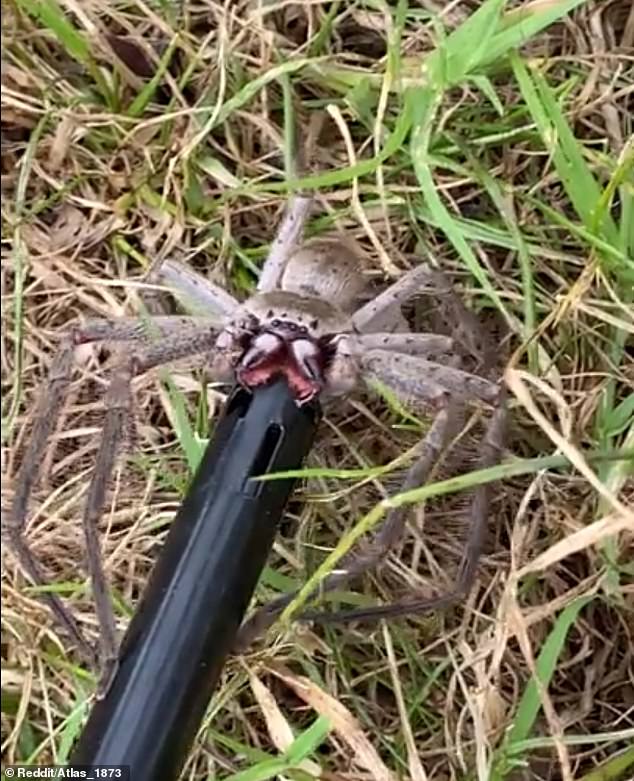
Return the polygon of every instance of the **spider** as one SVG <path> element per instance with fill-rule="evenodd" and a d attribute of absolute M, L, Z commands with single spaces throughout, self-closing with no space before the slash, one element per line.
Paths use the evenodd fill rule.
<path fill-rule="evenodd" d="M 206 317 L 162 316 L 94 320 L 72 326 L 62 337 L 34 418 L 33 430 L 18 473 L 8 529 L 10 541 L 24 572 L 36 585 L 45 584 L 45 574 L 30 549 L 24 535 L 29 499 L 38 476 L 39 457 L 58 420 L 73 373 L 73 357 L 77 346 L 91 343 L 126 346 L 127 350 L 115 363 L 105 395 L 105 422 L 83 513 L 86 554 L 100 630 L 99 653 L 86 641 L 73 615 L 55 593 L 43 594 L 57 618 L 83 655 L 102 666 L 114 662 L 118 645 L 114 615 L 101 560 L 98 529 L 108 485 L 119 451 L 133 429 L 131 381 L 135 376 L 176 360 L 193 357 L 214 381 L 238 382 L 251 389 L 283 375 L 299 405 L 318 397 L 324 403 L 354 391 L 366 380 L 377 380 L 402 399 L 422 401 L 437 413 L 404 480 L 404 490 L 424 483 L 445 445 L 461 430 L 463 406 L 475 399 L 494 407 L 481 450 L 481 466 L 494 464 L 502 445 L 505 416 L 499 383 L 460 368 L 458 341 L 446 335 L 410 332 L 400 307 L 424 288 L 434 288 L 462 327 L 461 339 L 473 354 L 483 351 L 477 345 L 478 324 L 442 274 L 421 263 L 369 301 L 357 247 L 344 236 L 303 240 L 304 229 L 313 200 L 301 194 L 291 198 L 258 280 L 256 292 L 243 303 L 174 260 L 164 261 L 151 270 L 148 279 L 194 301 L 208 313 Z M 489 490 L 485 485 L 476 490 L 471 509 L 470 532 L 458 582 L 450 594 L 362 611 L 326 615 L 312 612 L 303 615 L 314 620 L 337 620 L 413 612 L 448 604 L 468 591 L 474 577 L 488 511 Z M 403 534 L 404 510 L 389 513 L 367 550 L 351 555 L 320 585 L 323 592 L 337 587 L 375 566 Z M 285 596 L 260 609 L 242 625 L 236 648 L 243 648 L 271 624 L 293 595 Z"/>

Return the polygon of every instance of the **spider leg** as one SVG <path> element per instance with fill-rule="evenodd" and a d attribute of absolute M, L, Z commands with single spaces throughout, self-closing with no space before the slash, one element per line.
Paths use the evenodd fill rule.
<path fill-rule="evenodd" d="M 403 507 L 391 509 L 364 552 L 353 551 L 342 558 L 338 571 L 330 573 L 320 584 L 312 597 L 335 590 L 359 577 L 366 572 L 375 568 L 385 556 L 398 542 L 402 536 L 406 521 L 407 509 Z M 401 486 L 400 492 L 418 487 L 426 482 L 430 473 L 445 447 L 459 431 L 463 422 L 461 405 L 450 405 L 439 412 L 426 435 L 420 442 L 415 460 L 409 469 Z M 273 624 L 276 618 L 294 599 L 299 592 L 295 591 L 278 598 L 260 608 L 242 624 L 236 640 L 236 650 L 244 650 Z M 301 614 L 296 618 L 303 619 L 314 614 L 310 612 Z"/>
<path fill-rule="evenodd" d="M 158 366 L 191 356 L 204 354 L 205 359 L 213 349 L 217 332 L 206 325 L 191 328 L 186 332 L 175 333 L 128 356 L 114 369 L 105 397 L 106 415 L 95 467 L 89 489 L 82 520 L 86 542 L 87 556 L 97 614 L 101 631 L 100 642 L 102 666 L 108 671 L 116 657 L 117 644 L 115 619 L 102 562 L 98 532 L 98 524 L 103 512 L 107 487 L 131 417 L 131 379 Z"/>
<path fill-rule="evenodd" d="M 497 384 L 476 375 L 445 365 L 426 360 L 417 356 L 394 353 L 380 349 L 374 349 L 360 355 L 361 373 L 366 378 L 375 378 L 389 387 L 400 396 L 406 399 L 417 399 L 442 404 L 444 398 L 449 396 L 465 402 L 475 398 L 488 402 L 495 403 L 500 395 L 500 389 Z"/>
<path fill-rule="evenodd" d="M 440 409 L 427 435 L 421 442 L 419 455 L 407 474 L 401 490 L 409 490 L 424 484 L 444 448 L 459 431 L 463 423 L 462 400 L 476 396 L 499 400 L 500 392 L 497 385 L 474 375 L 407 355 L 393 354 L 383 350 L 371 350 L 363 361 L 366 372 L 374 365 L 375 354 L 380 353 L 377 376 L 402 396 L 419 398 L 439 405 Z M 331 574 L 320 584 L 319 594 L 333 590 L 375 567 L 402 536 L 406 518 L 406 508 L 396 508 L 389 512 L 365 554 L 351 553 L 341 561 L 341 570 Z M 449 594 L 431 600 L 415 602 L 422 610 L 446 606 L 460 597 L 471 585 L 474 578 L 488 515 L 490 499 L 490 485 L 484 485 L 477 489 L 472 503 L 469 538 L 458 584 Z M 280 597 L 259 609 L 243 624 L 237 636 L 236 650 L 244 650 L 273 623 L 275 619 L 296 596 L 295 592 Z M 501 404 L 495 411 L 484 441 L 480 466 L 484 468 L 497 462 L 502 445 L 506 414 Z M 349 617 L 374 617 L 376 609 L 380 614 L 399 615 L 400 606 L 382 606 L 364 611 L 349 611 L 333 614 L 311 611 L 301 614 L 298 618 L 322 622 L 343 621 Z M 401 613 L 412 612 L 408 602 Z M 424 380 L 426 372 L 435 376 Z"/>
<path fill-rule="evenodd" d="M 73 343 L 63 343 L 52 362 L 47 386 L 40 400 L 35 417 L 34 427 L 16 481 L 16 485 L 6 530 L 9 543 L 15 554 L 21 568 L 31 582 L 37 586 L 44 586 L 48 580 L 24 537 L 24 529 L 26 525 L 28 502 L 37 477 L 39 461 L 44 447 L 61 412 L 72 370 L 74 347 Z M 92 664 L 96 661 L 93 649 L 83 635 L 75 619 L 57 594 L 45 591 L 40 596 L 48 605 L 60 624 L 75 644 L 85 660 Z"/>
<path fill-rule="evenodd" d="M 450 325 L 454 338 L 454 343 L 478 358 L 482 367 L 489 367 L 495 364 L 497 351 L 481 326 L 476 315 L 466 307 L 460 296 L 455 291 L 450 279 L 440 271 L 422 264 L 405 273 L 400 279 L 375 298 L 368 302 L 353 314 L 351 320 L 354 329 L 359 332 L 394 331 L 405 331 L 409 330 L 400 310 L 401 306 L 425 288 L 433 291 L 442 312 L 445 321 Z"/>
<path fill-rule="evenodd" d="M 36 408 L 33 427 L 15 482 L 15 489 L 6 527 L 7 537 L 22 569 L 30 580 L 37 586 L 46 585 L 46 577 L 24 537 L 30 496 L 38 478 L 42 452 L 61 414 L 72 375 L 75 349 L 81 344 L 94 343 L 142 343 L 149 338 L 147 323 L 137 318 L 122 318 L 110 320 L 95 320 L 73 328 L 63 339 L 52 361 L 47 382 Z M 95 662 L 94 652 L 84 637 L 73 615 L 56 594 L 44 591 L 42 597 L 48 604 L 54 615 L 88 661 Z M 184 327 L 201 328 L 206 321 L 179 317 L 159 317 L 152 320 L 151 330 L 159 337 L 165 337 L 170 333 L 180 333 Z"/>
<path fill-rule="evenodd" d="M 490 508 L 493 483 L 488 483 L 479 486 L 475 489 L 469 513 L 469 532 L 456 584 L 452 590 L 436 597 L 426 599 L 410 600 L 363 609 L 356 609 L 331 613 L 320 611 L 306 611 L 301 618 L 319 623 L 339 623 L 357 620 L 377 620 L 384 618 L 418 614 L 451 606 L 469 593 L 474 582 L 486 534 L 486 529 Z M 504 442 L 507 419 L 507 410 L 502 402 L 494 411 L 482 443 L 482 453 L 478 465 L 480 469 L 493 466 L 499 461 Z"/>
<path fill-rule="evenodd" d="M 238 301 L 221 287 L 213 283 L 183 263 L 169 258 L 160 262 L 152 268 L 146 277 L 147 282 L 166 286 L 187 312 L 211 317 L 215 315 L 218 319 L 218 323 L 232 315 L 239 305 Z"/>
<path fill-rule="evenodd" d="M 286 211 L 262 268 L 257 288 L 257 292 L 269 292 L 277 288 L 284 268 L 291 254 L 301 242 L 306 221 L 308 217 L 312 203 L 312 198 L 300 195 L 294 195 L 287 206 Z"/>
<path fill-rule="evenodd" d="M 356 343 L 361 354 L 370 350 L 379 349 L 392 352 L 403 353 L 407 355 L 434 356 L 450 352 L 454 345 L 454 340 L 446 336 L 433 334 L 411 333 L 380 333 L 364 333 L 357 337 Z"/>
<path fill-rule="evenodd" d="M 397 281 L 376 297 L 359 308 L 352 316 L 353 327 L 358 331 L 371 331 L 376 329 L 387 311 L 399 307 L 421 290 L 422 286 L 438 286 L 438 275 L 425 264 L 420 264 L 407 272 Z"/>

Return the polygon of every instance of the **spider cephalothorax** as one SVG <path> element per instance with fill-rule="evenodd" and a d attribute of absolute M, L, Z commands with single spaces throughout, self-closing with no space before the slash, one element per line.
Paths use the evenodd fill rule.
<path fill-rule="evenodd" d="M 350 321 L 340 307 L 314 295 L 304 295 L 293 290 L 281 289 L 255 295 L 241 306 L 218 337 L 217 346 L 220 353 L 228 356 L 238 381 L 250 388 L 266 383 L 280 375 L 285 377 L 298 403 L 302 405 L 321 393 L 331 394 L 337 383 L 330 383 L 330 371 L 335 357 L 337 336 L 350 331 Z M 349 263 L 348 255 L 344 253 L 343 262 Z M 319 291 L 319 283 L 316 279 L 314 285 Z M 346 302 L 340 292 L 338 299 Z M 297 283 L 297 276 L 293 276 L 292 281 Z M 337 267 L 337 254 L 334 258 Z"/>

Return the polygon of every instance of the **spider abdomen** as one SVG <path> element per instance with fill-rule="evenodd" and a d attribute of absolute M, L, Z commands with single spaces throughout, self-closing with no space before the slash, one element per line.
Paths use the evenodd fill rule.
<path fill-rule="evenodd" d="M 330 303 L 341 311 L 349 314 L 356 308 L 366 285 L 362 272 L 362 260 L 349 241 L 342 237 L 314 240 L 306 243 L 292 254 L 288 261 L 280 282 L 281 290 L 297 294 L 304 297 L 321 299 Z"/>

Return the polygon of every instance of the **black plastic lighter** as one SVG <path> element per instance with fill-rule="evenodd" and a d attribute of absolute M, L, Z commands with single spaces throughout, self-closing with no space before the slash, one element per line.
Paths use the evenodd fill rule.
<path fill-rule="evenodd" d="M 254 476 L 298 468 L 312 445 L 320 413 L 318 405 L 298 407 L 283 379 L 251 393 L 238 387 L 231 396 L 189 490 L 172 525 L 140 605 L 123 640 L 117 671 L 104 698 L 96 702 L 73 754 L 70 765 L 127 765 L 133 781 L 174 781 L 185 760 L 272 545 L 278 523 L 294 483 L 290 480 L 256 481 Z"/>

